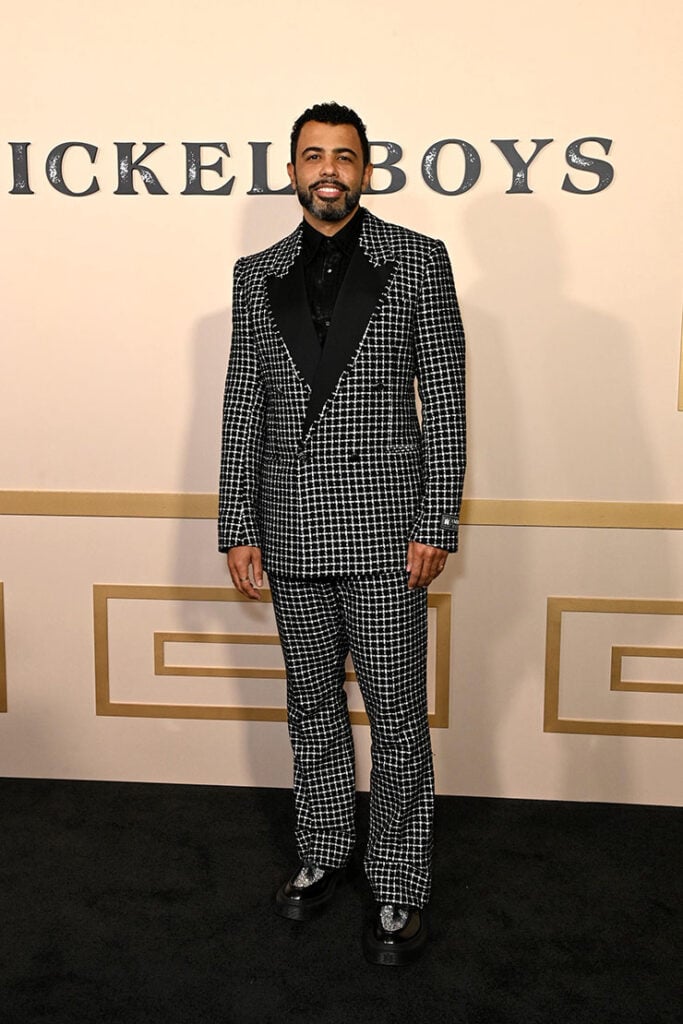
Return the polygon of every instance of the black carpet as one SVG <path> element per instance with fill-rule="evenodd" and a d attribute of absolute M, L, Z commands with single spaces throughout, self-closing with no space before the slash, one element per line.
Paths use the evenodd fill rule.
<path fill-rule="evenodd" d="M 361 873 L 338 893 L 334 906 L 318 920 L 301 924 L 280 919 L 271 912 L 272 893 L 294 866 L 291 795 L 283 790 L 35 780 L 0 780 L 0 1024 L 120 1022 L 124 1024 L 267 1024 L 280 1021 L 331 1024 L 450 1022 L 461 1024 L 681 1024 L 681 860 L 683 815 L 671 808 L 439 797 L 431 944 L 422 961 L 403 969 L 369 966 L 362 957 L 359 935 L 369 896 Z M 367 796 L 358 797 L 361 834 L 367 831 Z"/>

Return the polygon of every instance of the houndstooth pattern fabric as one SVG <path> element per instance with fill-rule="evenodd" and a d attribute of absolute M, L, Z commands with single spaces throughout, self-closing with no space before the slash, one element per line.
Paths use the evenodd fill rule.
<path fill-rule="evenodd" d="M 293 753 L 297 843 L 301 861 L 324 867 L 343 867 L 355 845 L 354 811 L 355 795 L 354 751 L 344 686 L 345 660 L 350 650 L 371 726 L 372 760 L 369 837 L 364 866 L 375 897 L 381 903 L 423 906 L 430 896 L 433 803 L 433 771 L 427 711 L 426 674 L 427 642 L 427 591 L 407 588 L 405 571 L 372 576 L 327 578 L 315 580 L 270 576 L 273 601 L 286 667 L 288 720 Z"/>
<path fill-rule="evenodd" d="M 286 276 L 301 250 L 301 227 L 264 252 L 238 260 L 234 273 L 232 346 L 226 381 L 219 500 L 219 550 L 246 544 L 261 547 L 267 572 L 304 576 L 403 569 L 409 539 L 450 550 L 457 550 L 457 526 L 465 466 L 465 411 L 464 338 L 449 261 L 443 243 L 383 221 L 366 211 L 358 244 L 371 267 L 391 270 L 360 340 L 312 425 L 304 426 L 312 389 L 295 362 L 274 318 L 268 292 L 268 278 Z M 416 377 L 422 404 L 422 426 L 417 416 L 414 387 Z"/>

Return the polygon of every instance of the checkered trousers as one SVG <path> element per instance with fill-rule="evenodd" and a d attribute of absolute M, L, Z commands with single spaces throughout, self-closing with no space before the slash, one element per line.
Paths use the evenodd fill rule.
<path fill-rule="evenodd" d="M 323 867 L 340 867 L 347 862 L 355 844 L 354 804 L 355 800 L 354 750 L 344 686 L 346 656 L 351 654 L 371 727 L 372 749 L 369 838 L 364 864 L 373 893 L 378 901 L 423 907 L 430 894 L 433 804 L 433 768 L 427 712 L 426 675 L 427 643 L 427 590 L 407 588 L 405 571 L 363 576 L 342 576 L 311 579 L 269 576 L 275 613 L 287 670 L 288 725 L 293 750 L 297 846 L 302 860 Z"/>

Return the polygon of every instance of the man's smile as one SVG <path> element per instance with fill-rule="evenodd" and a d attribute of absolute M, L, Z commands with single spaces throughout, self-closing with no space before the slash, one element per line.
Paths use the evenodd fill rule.
<path fill-rule="evenodd" d="M 336 199 L 345 192 L 349 191 L 348 187 L 340 183 L 334 182 L 321 182 L 311 187 L 318 197 L 325 199 Z"/>

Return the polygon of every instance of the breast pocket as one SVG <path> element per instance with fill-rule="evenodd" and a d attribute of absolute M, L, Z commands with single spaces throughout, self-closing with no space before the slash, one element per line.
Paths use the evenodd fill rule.
<path fill-rule="evenodd" d="M 388 446 L 387 451 L 392 454 L 400 454 L 404 453 L 408 454 L 413 453 L 421 455 L 422 449 L 422 444 L 418 441 L 410 441 L 408 442 L 396 443 Z"/>

